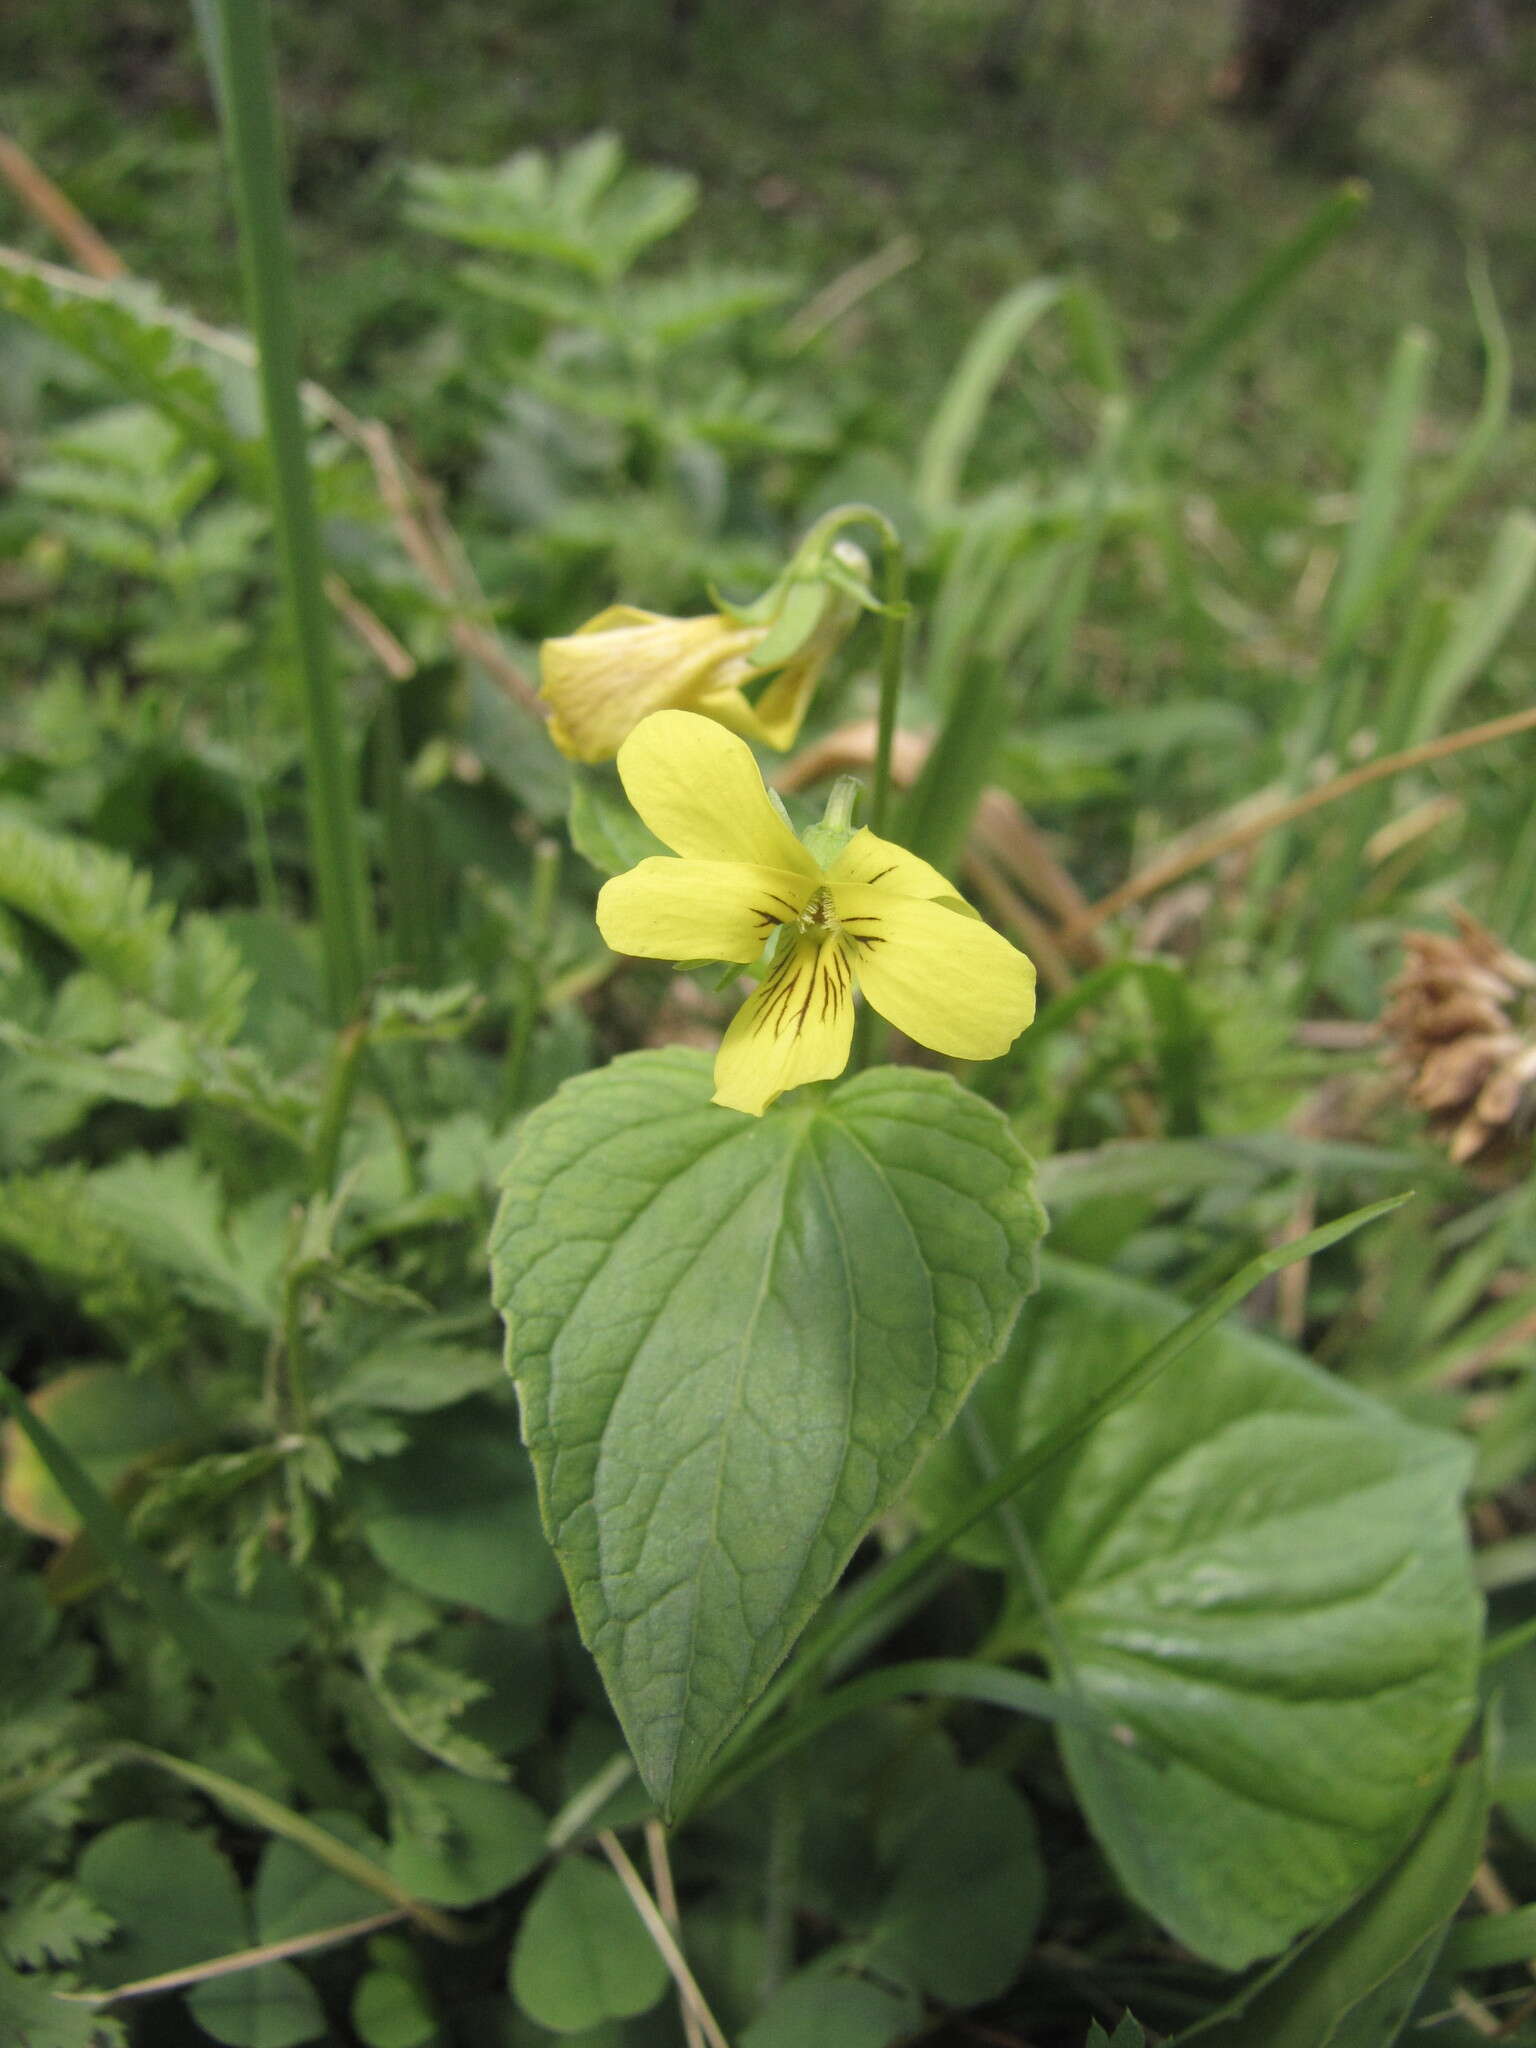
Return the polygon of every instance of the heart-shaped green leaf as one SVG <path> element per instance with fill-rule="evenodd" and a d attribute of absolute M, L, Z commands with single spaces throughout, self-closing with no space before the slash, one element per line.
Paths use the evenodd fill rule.
<path fill-rule="evenodd" d="M 1028 1162 L 1001 1116 L 944 1075 L 881 1068 L 824 1093 L 806 1091 L 758 1121 L 712 1105 L 709 1061 L 695 1052 L 636 1053 L 566 1086 L 522 1126 L 493 1240 L 493 1270 L 547 1531 L 564 1567 L 575 1609 L 652 1796 L 672 1811 L 700 1786 L 714 1756 L 835 1581 L 870 1522 L 893 1503 L 1005 1339 L 1032 1278 L 1042 1222 Z"/>
<path fill-rule="evenodd" d="M 1415 1426 L 1269 1339 L 1227 1324 L 1206 1335 L 1172 1371 L 1115 1410 L 1013 1502 L 1053 1603 L 1044 1620 L 1022 1575 L 1012 1586 L 1001 1638 L 1045 1656 L 1057 1678 L 1127 1731 L 1127 1743 L 1072 1726 L 1060 1731 L 1066 1762 L 1088 1818 L 1130 1894 L 1198 1952 L 1232 1969 L 1278 1950 L 1304 1929 L 1345 1906 L 1399 1852 L 1433 1799 L 1473 1707 L 1480 1615 L 1459 1508 L 1471 1451 L 1452 1436 Z M 1068 1421 L 1186 1314 L 1186 1305 L 1097 1270 L 1051 1257 L 1028 1322 L 978 1392 L 974 1413 L 1000 1455 Z M 925 1470 L 916 1500 L 936 1520 L 970 1496 L 979 1479 L 971 1438 L 958 1432 Z M 964 1554 L 1006 1568 L 1011 1549 L 995 1521 L 962 1538 Z"/>

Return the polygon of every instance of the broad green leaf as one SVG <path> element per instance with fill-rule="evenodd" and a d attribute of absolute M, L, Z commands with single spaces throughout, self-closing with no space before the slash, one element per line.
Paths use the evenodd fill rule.
<path fill-rule="evenodd" d="M 245 1948 L 250 1937 L 238 1882 L 227 1860 L 206 1837 L 170 1820 L 141 1819 L 124 1822 L 99 1835 L 86 1849 L 77 1872 L 80 1886 L 117 1925 L 112 1941 L 90 1957 L 89 1973 L 92 1984 L 108 1987 L 175 1970 Z"/>
<path fill-rule="evenodd" d="M 920 2008 L 914 1999 L 886 1985 L 855 1977 L 833 1975 L 814 1965 L 787 1980 L 740 2036 L 740 2048 L 832 2048 L 885 2048 L 910 2036 L 920 2021 Z"/>
<path fill-rule="evenodd" d="M 709 1060 L 688 1050 L 634 1054 L 568 1085 L 523 1124 L 493 1239 L 492 1265 L 547 1529 L 566 1573 L 578 1619 L 653 1797 L 673 1809 L 699 1787 L 713 1757 L 834 1584 L 869 1523 L 896 1500 L 1003 1341 L 1031 1284 L 1042 1220 L 1025 1158 L 1000 1115 L 943 1075 L 885 1068 L 793 1100 L 758 1121 L 712 1105 Z"/>
<path fill-rule="evenodd" d="M 418 2048 L 438 2037 L 438 2018 L 424 1999 L 419 1986 L 393 1969 L 369 1969 L 358 1982 L 352 1998 L 351 2013 L 353 2028 L 369 2048 Z"/>
<path fill-rule="evenodd" d="M 306 1978 L 291 1964 L 279 1961 L 202 1982 L 188 1994 L 187 2005 L 203 2030 L 226 2048 L 299 2048 L 299 2044 L 324 2039 L 329 2027 L 316 1993 Z"/>
<path fill-rule="evenodd" d="M 1460 1767 L 1436 1810 L 1398 1862 L 1355 1904 L 1215 2018 L 1187 2030 L 1177 2038 L 1209 2048 L 1390 2048 L 1409 2014 L 1477 1869 L 1487 1827 L 1488 1793 L 1485 1767 L 1481 1759 Z"/>
<path fill-rule="evenodd" d="M 421 1966 L 409 1943 L 398 1936 L 381 1936 L 369 1943 L 371 1966 L 358 1981 L 352 1996 L 351 2016 L 354 2029 L 368 2048 L 421 2048 L 438 2037 L 438 2021 Z"/>
<path fill-rule="evenodd" d="M 108 1495 L 138 1466 L 187 1437 L 192 1419 L 181 1403 L 155 1380 L 110 1366 L 82 1366 L 63 1373 L 29 1396 L 29 1405 L 74 1453 L 97 1486 Z M 79 1531 L 81 1520 L 16 1422 L 8 1422 L 3 1430 L 4 1478 L 0 1488 L 0 1506 L 23 1527 L 64 1543 Z"/>
<path fill-rule="evenodd" d="M 608 1869 L 577 1855 L 559 1861 L 540 1885 L 521 1922 L 511 1958 L 510 1989 L 529 2018 L 564 2034 L 646 2011 L 661 1996 L 668 1982 L 667 1969 L 618 1879 Z"/>
<path fill-rule="evenodd" d="M 903 1815 L 899 1841 L 882 1845 L 892 1857 L 895 1872 L 873 1932 L 867 1963 L 877 1975 L 911 1983 L 948 2006 L 969 2007 L 1000 1996 L 1016 1978 L 1031 1949 L 1044 1902 L 1045 1876 L 1030 1808 L 999 1771 L 963 1770 L 935 1786 L 932 1799 Z"/>
<path fill-rule="evenodd" d="M 371 1917 L 387 1906 L 377 1893 L 323 1864 L 298 1843 L 276 1837 L 268 1842 L 257 1870 L 251 1898 L 256 1938 L 260 1944 L 274 1943 Z M 320 1812 L 307 1817 L 366 1856 L 380 1858 L 380 1846 L 354 1816 L 340 1812 Z"/>
<path fill-rule="evenodd" d="M 524 1878 L 544 1857 L 547 1819 L 528 1797 L 505 1788 L 439 1769 L 411 1782 L 413 1812 L 398 1812 L 386 1866 L 392 1875 L 419 1897 L 447 1906 L 470 1906 L 495 1895 Z M 419 1823 L 413 1807 L 423 1798 L 429 1805 L 429 1819 L 438 1825 L 435 1834 Z"/>
<path fill-rule="evenodd" d="M 503 1621 L 530 1624 L 545 1620 L 558 1602 L 558 1576 L 543 1535 L 511 1406 L 476 1398 L 420 1419 L 412 1429 L 410 1448 L 397 1458 L 381 1458 L 353 1472 L 350 1491 L 360 1510 L 362 1534 L 379 1561 L 405 1583 L 455 1605 L 472 1607 Z"/>
<path fill-rule="evenodd" d="M 250 1585 L 242 1584 L 233 1549 L 209 1548 L 198 1552 L 187 1574 L 187 1588 L 252 1662 L 270 1664 L 289 1654 L 311 1635 L 312 1621 L 306 1605 L 304 1580 L 297 1570 L 274 1551 L 261 1552 Z"/>
<path fill-rule="evenodd" d="M 1479 1620 L 1458 1504 L 1471 1453 L 1454 1438 L 1410 1425 L 1269 1339 L 1221 1325 L 1156 1385 L 1126 1401 L 1014 1500 L 1054 1604 L 1046 1626 L 1021 1583 L 1012 1589 L 1001 1642 L 1045 1656 L 1058 1679 L 1124 1727 L 1125 1743 L 1064 1726 L 1061 1747 L 1088 1818 L 1131 1896 L 1204 1956 L 1233 1969 L 1269 1953 L 1350 1901 L 1397 1854 L 1423 1814 L 1471 1714 Z M 1061 1425 L 1185 1314 L 1184 1305 L 1101 1272 L 1050 1259 L 1041 1296 L 976 1406 L 1001 1456 Z M 937 1453 L 918 1487 L 919 1509 L 938 1519 L 973 1494 L 981 1474 L 960 1436 Z M 962 1554 L 1001 1567 L 1010 1555 L 994 1518 L 960 1539 Z"/>

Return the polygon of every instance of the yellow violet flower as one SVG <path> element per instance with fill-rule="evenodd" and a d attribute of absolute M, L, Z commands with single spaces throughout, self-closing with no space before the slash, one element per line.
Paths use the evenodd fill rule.
<path fill-rule="evenodd" d="M 983 1060 L 1001 1055 L 1034 1016 L 1035 969 L 1029 960 L 960 901 L 949 882 L 926 862 L 862 828 L 822 867 L 771 801 L 751 751 L 742 740 L 698 714 L 668 709 L 645 719 L 618 750 L 618 771 L 637 814 L 678 858 L 654 857 L 604 884 L 596 916 L 604 941 L 615 951 L 666 960 L 755 961 L 769 940 L 776 942 L 766 975 L 729 1026 L 716 1059 L 714 1102 L 759 1116 L 783 1090 L 840 1074 L 850 1054 L 856 987 L 881 1015 L 917 1042 L 956 1059 Z"/>
<path fill-rule="evenodd" d="M 687 708 L 717 720 L 754 741 L 782 751 L 794 743 L 820 675 L 854 621 L 859 606 L 845 589 L 791 573 L 764 598 L 734 617 L 721 611 L 693 618 L 672 618 L 625 605 L 610 606 L 569 635 L 544 641 L 540 649 L 541 697 L 551 706 L 550 737 L 566 757 L 587 763 L 612 759 L 631 730 L 646 716 L 666 707 Z M 831 550 L 846 574 L 868 569 L 857 549 L 841 544 Z M 744 690 L 771 675 L 774 679 L 751 701 Z"/>

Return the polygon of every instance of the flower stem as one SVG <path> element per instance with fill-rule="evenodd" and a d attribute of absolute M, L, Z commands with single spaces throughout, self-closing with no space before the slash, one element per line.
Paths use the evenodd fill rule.
<path fill-rule="evenodd" d="M 891 798 L 891 757 L 897 720 L 909 612 L 905 595 L 905 560 L 900 538 L 888 527 L 883 532 L 883 607 L 877 740 L 869 823 L 872 831 L 881 836 L 886 832 Z"/>
<path fill-rule="evenodd" d="M 351 1010 L 365 980 L 371 947 L 356 794 L 344 739 L 340 702 L 331 663 L 328 618 L 322 585 L 320 536 L 299 396 L 299 360 L 292 269 L 282 184 L 267 0 L 211 0 L 210 56 L 233 176 L 247 304 L 256 343 L 280 569 L 298 656 L 305 726 L 306 786 L 312 869 L 320 915 L 330 1004 L 338 1020 Z"/>

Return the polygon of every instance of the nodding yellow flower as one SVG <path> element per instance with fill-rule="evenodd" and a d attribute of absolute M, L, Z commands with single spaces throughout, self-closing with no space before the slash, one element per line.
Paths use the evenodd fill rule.
<path fill-rule="evenodd" d="M 855 620 L 858 603 L 836 584 L 790 578 L 737 617 L 718 612 L 682 620 L 619 604 L 607 608 L 571 634 L 543 642 L 540 652 L 541 696 L 551 706 L 550 737 L 566 757 L 589 763 L 611 759 L 640 720 L 664 707 L 686 708 L 714 719 L 752 740 L 782 751 L 794 743 L 820 675 Z M 833 550 L 845 569 L 857 550 L 841 546 Z M 773 676 L 755 700 L 748 700 L 746 687 Z"/>
<path fill-rule="evenodd" d="M 750 962 L 775 943 L 765 976 L 729 1026 L 716 1059 L 714 1102 L 758 1116 L 786 1089 L 841 1073 L 851 1050 L 855 989 L 906 1036 L 950 1057 L 976 1061 L 1000 1056 L 1034 1016 L 1035 967 L 964 904 L 930 864 L 862 828 L 822 866 L 775 809 L 747 744 L 707 719 L 684 711 L 661 711 L 644 721 L 619 748 L 618 766 L 627 794 L 643 821 L 678 857 L 652 857 L 603 886 L 596 915 L 604 941 L 616 951 L 657 959 Z"/>

